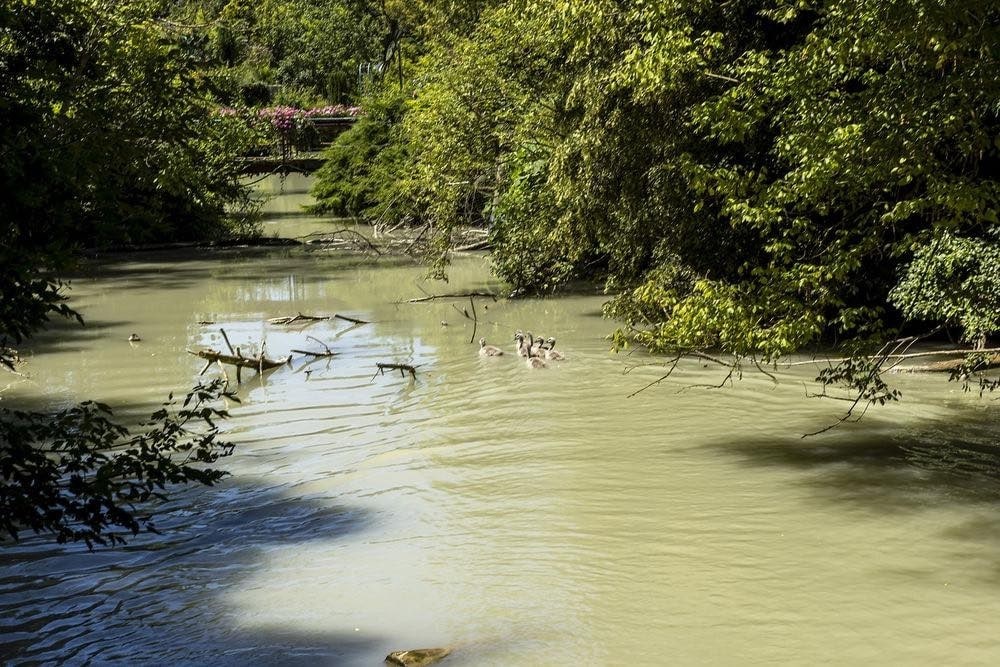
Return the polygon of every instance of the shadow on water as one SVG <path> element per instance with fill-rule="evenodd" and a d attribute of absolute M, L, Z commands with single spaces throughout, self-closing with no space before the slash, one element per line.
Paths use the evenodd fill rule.
<path fill-rule="evenodd" d="M 47 324 L 45 328 L 35 334 L 24 344 L 24 348 L 30 350 L 36 354 L 44 352 L 87 352 L 89 348 L 88 343 L 106 338 L 108 331 L 126 328 L 134 322 L 127 320 L 102 320 L 85 318 L 83 325 L 74 318 L 66 318 L 55 315 Z"/>
<path fill-rule="evenodd" d="M 881 429 L 877 420 L 869 418 L 860 425 L 867 428 L 860 434 L 848 424 L 825 435 L 812 438 L 754 439 L 714 444 L 713 447 L 751 467 L 786 468 L 803 472 L 799 483 L 812 489 L 818 497 L 832 501 L 850 503 L 884 512 L 910 512 L 950 504 L 986 504 L 1000 507 L 1000 448 L 994 423 L 986 416 L 981 422 L 928 422 L 907 428 L 905 434 L 890 426 Z"/>
<path fill-rule="evenodd" d="M 101 549 L 89 554 L 81 544 L 61 547 L 41 539 L 29 539 L 19 545 L 3 545 L 0 558 L 0 660 L 15 662 L 81 662 L 153 664 L 168 660 L 173 664 L 345 664 L 373 654 L 386 640 L 357 633 L 312 633 L 283 628 L 241 627 L 227 598 L 263 569 L 268 548 L 323 541 L 335 548 L 337 543 L 372 526 L 373 516 L 356 508 L 335 505 L 322 498 L 289 497 L 282 489 L 241 486 L 230 482 L 211 489 L 187 489 L 157 514 L 162 536 L 140 534 L 125 548 Z"/>

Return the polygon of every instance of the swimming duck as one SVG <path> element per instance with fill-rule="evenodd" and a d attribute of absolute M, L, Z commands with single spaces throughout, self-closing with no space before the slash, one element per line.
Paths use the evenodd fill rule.
<path fill-rule="evenodd" d="M 503 355 L 503 350 L 498 347 L 491 345 L 487 345 L 484 336 L 479 339 L 480 346 L 479 355 L 493 357 Z"/>
<path fill-rule="evenodd" d="M 553 360 L 560 361 L 565 360 L 565 355 L 554 349 L 556 340 L 552 337 L 549 337 L 546 341 L 548 345 L 545 349 L 544 355 L 547 360 Z"/>

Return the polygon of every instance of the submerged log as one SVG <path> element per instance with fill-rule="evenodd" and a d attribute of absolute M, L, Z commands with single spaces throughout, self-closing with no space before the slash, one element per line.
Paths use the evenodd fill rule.
<path fill-rule="evenodd" d="M 358 325 L 369 324 L 370 322 L 338 314 L 330 316 L 320 316 L 306 315 L 299 313 L 293 316 L 285 316 L 268 319 L 267 322 L 274 325 L 287 325 L 299 322 L 307 322 L 326 321 L 332 319 L 337 319 Z"/>
<path fill-rule="evenodd" d="M 417 649 L 393 652 L 386 657 L 385 662 L 402 667 L 425 667 L 441 661 L 446 657 L 451 654 L 452 650 L 447 648 L 431 648 L 427 649 Z"/>
<path fill-rule="evenodd" d="M 286 325 L 302 321 L 307 321 L 311 322 L 329 320 L 331 316 L 312 316 L 299 313 L 293 316 L 287 316 L 272 318 L 267 320 L 268 324 L 279 325 Z"/>
<path fill-rule="evenodd" d="M 442 299 L 462 298 L 471 297 L 488 297 L 497 302 L 498 295 L 494 293 L 478 291 L 456 293 L 428 295 L 423 297 L 407 299 L 406 303 L 419 303 Z"/>
<path fill-rule="evenodd" d="M 895 369 L 896 372 L 905 373 L 916 373 L 927 372 L 950 373 L 962 370 L 966 366 L 967 360 L 964 358 L 937 362 L 916 366 L 902 367 Z M 991 355 L 975 363 L 968 369 L 972 372 L 981 372 L 1000 368 L 1000 355 Z"/>
<path fill-rule="evenodd" d="M 209 364 L 214 363 L 219 363 L 232 365 L 238 368 L 247 368 L 257 370 L 260 372 L 278 367 L 289 363 L 291 359 L 291 355 L 282 359 L 270 359 L 263 356 L 255 357 L 244 357 L 241 355 L 227 354 L 213 350 L 207 349 L 195 351 L 187 350 L 188 353 L 206 360 Z"/>

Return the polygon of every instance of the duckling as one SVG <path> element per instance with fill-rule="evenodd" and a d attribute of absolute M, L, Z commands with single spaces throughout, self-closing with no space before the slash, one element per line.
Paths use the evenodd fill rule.
<path fill-rule="evenodd" d="M 529 345 L 525 339 L 525 335 L 521 330 L 517 330 L 514 335 L 515 347 L 518 355 L 522 357 L 528 357 Z"/>
<path fill-rule="evenodd" d="M 142 340 L 141 339 L 138 334 L 132 332 L 128 338 L 128 342 L 139 342 Z"/>
<path fill-rule="evenodd" d="M 548 364 L 542 359 L 538 357 L 529 356 L 526 361 L 527 366 L 532 369 L 543 369 L 548 367 Z"/>
<path fill-rule="evenodd" d="M 484 336 L 479 339 L 480 346 L 479 355 L 484 356 L 494 357 L 503 355 L 503 351 L 498 347 L 491 345 L 487 345 Z"/>
<path fill-rule="evenodd" d="M 565 360 L 565 355 L 554 349 L 556 340 L 552 337 L 549 337 L 546 341 L 548 345 L 544 352 L 546 360 L 553 360 L 560 361 Z"/>

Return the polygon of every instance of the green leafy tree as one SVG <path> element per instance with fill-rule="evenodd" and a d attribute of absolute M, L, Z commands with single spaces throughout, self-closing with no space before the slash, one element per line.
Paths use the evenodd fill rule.
<path fill-rule="evenodd" d="M 5 194 L 0 200 L 0 364 L 15 371 L 17 346 L 54 316 L 77 316 L 65 303 L 61 278 L 82 249 L 147 242 L 211 238 L 234 230 L 227 208 L 248 203 L 249 193 L 240 183 L 235 161 L 241 139 L 215 115 L 186 33 L 163 21 L 169 3 L 150 0 L 17 0 L 0 4 L 0 189 Z M 223 414 L 211 406 L 222 390 L 216 387 L 197 390 L 179 413 L 159 412 L 143 432 L 135 435 L 109 419 L 107 407 L 89 403 L 56 415 L 0 410 L 0 533 L 15 537 L 26 529 L 54 534 L 60 541 L 81 539 L 90 544 L 118 543 L 121 537 L 105 532 L 116 527 L 135 532 L 148 522 L 137 509 L 178 482 L 212 483 L 222 474 L 205 467 L 231 448 L 217 440 L 212 419 Z M 210 426 L 201 436 L 187 431 L 201 419 Z"/>
<path fill-rule="evenodd" d="M 212 486 L 227 474 L 211 465 L 233 452 L 233 444 L 220 439 L 216 419 L 228 417 L 227 412 L 214 406 L 221 397 L 238 400 L 218 382 L 193 389 L 178 409 L 172 400 L 155 412 L 137 433 L 112 420 L 111 407 L 89 401 L 52 415 L 0 409 L 0 538 L 18 539 L 26 532 L 51 535 L 60 543 L 83 541 L 87 546 L 124 544 L 128 535 L 136 535 L 142 530 L 156 532 L 152 501 L 163 500 L 175 485 L 194 483 Z"/>
<path fill-rule="evenodd" d="M 414 95 L 402 124 L 410 155 L 408 191 L 422 219 L 446 229 L 455 224 L 487 222 L 492 225 L 496 270 L 518 290 L 547 290 L 576 277 L 602 277 L 615 296 L 606 312 L 625 323 L 615 342 L 675 354 L 712 350 L 759 364 L 817 344 L 838 342 L 860 356 L 878 351 L 887 340 L 951 325 L 965 340 L 980 343 L 997 332 L 995 282 L 1000 164 L 998 51 L 1000 16 L 996 3 L 918 0 L 831 0 L 788 4 L 771 0 L 622 3 L 606 0 L 513 1 L 482 11 L 473 29 L 425 45 L 426 56 L 415 68 Z M 826 379 L 857 389 L 858 370 L 842 369 Z M 483 207 L 465 205 L 484 189 Z"/>

